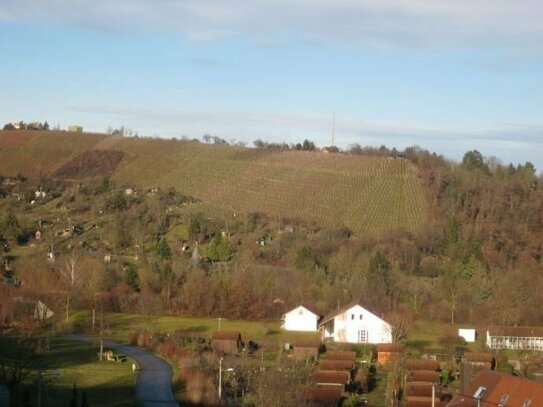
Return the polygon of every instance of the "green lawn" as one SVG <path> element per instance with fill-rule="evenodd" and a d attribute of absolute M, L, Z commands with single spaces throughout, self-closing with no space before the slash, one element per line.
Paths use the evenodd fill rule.
<path fill-rule="evenodd" d="M 51 338 L 50 343 L 50 349 L 48 353 L 47 369 L 44 374 L 44 387 L 42 405 L 51 406 L 68 405 L 73 393 L 74 383 L 80 392 L 86 392 L 89 405 L 94 406 L 104 406 L 112 407 L 131 406 L 135 405 L 134 383 L 135 377 L 131 369 L 132 359 L 128 358 L 126 362 L 122 363 L 104 361 L 100 362 L 97 356 L 98 347 L 88 343 L 60 338 Z"/>
<path fill-rule="evenodd" d="M 161 332 L 165 333 L 177 330 L 186 330 L 201 334 L 203 336 L 209 336 L 218 329 L 219 322 L 217 318 L 191 318 L 171 316 L 148 316 L 129 314 L 112 313 L 104 315 L 104 325 L 107 330 L 106 337 L 119 342 L 126 342 L 130 331 L 137 328 L 147 329 L 154 332 Z M 279 321 L 266 322 L 258 321 L 245 321 L 221 319 L 221 330 L 237 331 L 241 333 L 243 340 L 265 341 L 290 342 L 297 338 L 310 338 L 315 337 L 317 333 L 289 332 L 281 330 Z M 90 312 L 77 312 L 72 314 L 72 321 L 76 332 L 90 332 L 92 325 Z M 99 316 L 97 315 L 95 326 L 99 326 Z"/>

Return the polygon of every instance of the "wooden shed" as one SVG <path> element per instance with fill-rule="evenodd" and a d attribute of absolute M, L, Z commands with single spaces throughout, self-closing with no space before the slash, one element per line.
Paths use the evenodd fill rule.
<path fill-rule="evenodd" d="M 318 366 L 318 370 L 333 371 L 344 371 L 351 372 L 354 368 L 354 362 L 347 360 L 321 360 Z"/>
<path fill-rule="evenodd" d="M 432 397 L 413 397 L 409 396 L 407 399 L 407 407 L 432 407 Z M 445 407 L 446 403 L 441 401 L 440 399 L 436 397 L 434 406 L 437 407 Z"/>
<path fill-rule="evenodd" d="M 406 369 L 409 370 L 432 370 L 436 371 L 438 370 L 440 366 L 438 361 L 429 359 L 408 359 L 406 362 Z"/>
<path fill-rule="evenodd" d="M 429 370 L 412 370 L 407 372 L 406 381 L 409 382 L 420 382 L 435 383 L 439 383 L 440 379 L 440 375 L 437 371 Z"/>
<path fill-rule="evenodd" d="M 405 387 L 405 391 L 407 396 L 420 397 L 432 397 L 432 387 L 433 387 L 432 383 L 416 382 L 407 382 Z M 441 397 L 441 390 L 436 386 L 435 391 L 436 397 Z"/>
<path fill-rule="evenodd" d="M 327 352 L 326 353 L 326 360 L 346 360 L 353 361 L 353 363 L 356 359 L 356 352 L 352 351 L 329 351 Z"/>
<path fill-rule="evenodd" d="M 493 354 L 488 353 L 472 352 L 465 352 L 463 356 L 463 361 L 472 365 L 484 367 L 484 368 L 493 370 L 496 365 L 496 360 Z"/>
<path fill-rule="evenodd" d="M 319 355 L 321 344 L 320 340 L 315 338 L 316 339 L 298 339 L 293 342 L 293 355 L 295 359 L 300 360 L 309 358 L 313 358 L 317 359 Z"/>
<path fill-rule="evenodd" d="M 214 351 L 223 354 L 233 354 L 241 352 L 243 348 L 243 345 L 240 333 L 235 331 L 217 331 L 212 334 L 212 347 Z"/>
<path fill-rule="evenodd" d="M 317 387 L 337 387 L 343 390 L 345 386 L 350 383 L 350 376 L 348 372 L 328 371 L 319 370 L 313 373 L 312 378 L 313 381 Z"/>
<path fill-rule="evenodd" d="M 395 343 L 397 344 L 376 344 L 377 356 L 377 363 L 381 365 L 391 363 L 395 363 L 399 361 L 405 349 L 404 345 Z"/>
<path fill-rule="evenodd" d="M 339 406 L 341 401 L 343 397 L 343 390 L 339 387 L 315 387 L 313 388 L 307 388 L 302 390 L 300 394 L 301 401 L 308 404 L 312 406 L 333 407 Z"/>

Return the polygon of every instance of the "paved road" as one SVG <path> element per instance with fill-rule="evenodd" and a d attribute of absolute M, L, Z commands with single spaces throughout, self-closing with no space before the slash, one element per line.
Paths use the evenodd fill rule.
<path fill-rule="evenodd" d="M 144 407 L 179 407 L 179 405 L 175 400 L 172 389 L 172 370 L 169 364 L 157 356 L 150 352 L 134 346 L 120 344 L 108 341 L 104 341 L 104 347 L 117 350 L 135 359 L 139 368 L 138 375 L 135 386 L 136 396 L 139 406 Z M 97 341 L 96 338 L 83 335 L 69 335 L 70 338 L 93 343 Z"/>

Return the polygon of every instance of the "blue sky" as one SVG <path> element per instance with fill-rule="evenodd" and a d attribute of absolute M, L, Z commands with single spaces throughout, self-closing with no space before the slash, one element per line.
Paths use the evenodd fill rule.
<path fill-rule="evenodd" d="M 332 111 L 336 110 L 336 143 L 343 148 L 355 142 L 363 145 L 420 146 L 458 160 L 466 150 L 477 149 L 487 156 L 495 155 L 505 162 L 531 161 L 543 170 L 543 3 L 539 0 L 253 0 L 249 2 L 238 0 L 0 0 L 0 123 L 22 119 L 26 121 L 47 120 L 53 125 L 81 124 L 88 130 L 100 131 L 123 125 L 143 135 L 170 137 L 200 137 L 206 133 L 251 144 L 257 138 L 273 141 L 296 142 L 308 138 L 323 146 L 331 143 Z"/>

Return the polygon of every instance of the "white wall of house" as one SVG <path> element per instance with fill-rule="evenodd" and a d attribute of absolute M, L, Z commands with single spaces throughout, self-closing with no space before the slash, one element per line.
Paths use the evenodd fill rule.
<path fill-rule="evenodd" d="M 471 343 L 475 342 L 476 338 L 476 330 L 471 328 L 459 328 L 458 331 L 458 335 L 459 337 L 463 337 L 466 342 Z"/>
<path fill-rule="evenodd" d="M 361 343 L 392 343 L 391 325 L 359 305 L 355 305 L 340 314 L 336 315 L 333 320 L 333 326 L 331 321 L 326 325 L 324 333 L 325 337 L 333 337 L 334 342 Z"/>
<path fill-rule="evenodd" d="M 288 331 L 308 331 L 313 332 L 317 331 L 318 323 L 319 316 L 302 306 L 299 306 L 284 315 L 284 321 L 283 328 Z"/>

